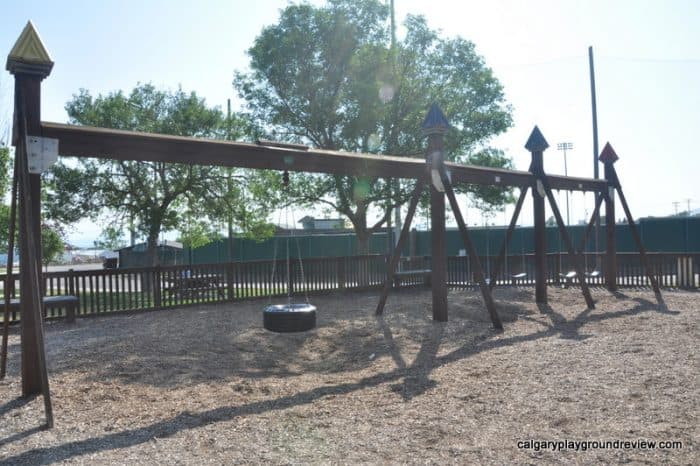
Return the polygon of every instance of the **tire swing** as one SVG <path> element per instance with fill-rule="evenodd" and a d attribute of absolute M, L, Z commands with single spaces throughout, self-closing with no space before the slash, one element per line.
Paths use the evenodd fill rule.
<path fill-rule="evenodd" d="M 306 287 L 304 289 L 305 303 L 294 303 L 292 296 L 292 287 L 290 253 L 290 236 L 286 237 L 286 268 L 287 302 L 283 304 L 272 304 L 272 297 L 275 281 L 277 254 L 279 239 L 275 241 L 270 292 L 268 305 L 263 312 L 263 327 L 270 331 L 280 333 L 301 332 L 310 330 L 316 327 L 316 307 L 309 303 Z M 301 275 L 301 282 L 306 283 L 298 238 L 295 238 Z M 283 184 L 286 189 L 289 184 L 289 173 L 285 171 L 283 177 Z M 289 206 L 285 207 L 286 222 L 289 218 Z M 292 223 L 294 226 L 294 218 L 292 212 Z"/>

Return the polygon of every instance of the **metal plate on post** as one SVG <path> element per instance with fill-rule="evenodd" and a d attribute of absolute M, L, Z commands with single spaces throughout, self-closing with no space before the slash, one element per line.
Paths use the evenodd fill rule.
<path fill-rule="evenodd" d="M 47 170 L 57 161 L 58 153 L 58 139 L 40 137 L 38 136 L 27 136 L 27 145 L 28 171 L 33 174 L 41 174 Z"/>
<path fill-rule="evenodd" d="M 437 192 L 444 193 L 445 189 L 439 173 L 437 169 L 432 169 L 431 171 L 431 175 L 432 183 Z"/>
<path fill-rule="evenodd" d="M 536 183 L 536 190 L 539 195 L 541 198 L 545 198 L 546 197 L 546 193 L 542 182 L 540 181 L 542 180 L 537 180 Z"/>

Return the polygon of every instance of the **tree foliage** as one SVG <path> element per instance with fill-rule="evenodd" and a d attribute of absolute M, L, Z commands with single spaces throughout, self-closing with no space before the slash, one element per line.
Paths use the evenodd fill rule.
<path fill-rule="evenodd" d="M 243 174 L 209 166 L 79 158 L 75 163 L 58 163 L 48 178 L 46 200 L 51 217 L 70 224 L 88 214 L 93 218 L 106 213 L 118 226 L 132 224 L 138 234 L 145 237 L 152 264 L 157 263 L 156 244 L 161 232 L 184 226 L 182 212 L 188 209 L 197 210 L 199 218 L 211 221 L 222 211 L 212 208 L 218 197 L 225 193 L 231 204 L 236 195 L 226 191 L 226 182 L 233 176 L 240 184 Z M 193 92 L 187 93 L 180 89 L 174 92 L 158 90 L 150 84 L 138 85 L 128 96 L 120 91 L 94 97 L 87 90 L 82 90 L 65 106 L 72 124 L 185 136 L 223 138 L 236 127 L 216 108 L 209 108 L 204 101 Z M 263 203 L 251 202 L 252 208 L 244 213 L 257 220 L 267 214 Z M 133 154 L 136 158 L 144 154 Z"/>
<path fill-rule="evenodd" d="M 109 225 L 103 229 L 100 239 L 97 240 L 95 246 L 107 250 L 115 251 L 127 245 L 124 237 L 122 228 L 120 228 L 114 225 Z"/>
<path fill-rule="evenodd" d="M 234 83 L 254 121 L 271 138 L 306 143 L 318 148 L 423 157 L 424 143 L 420 127 L 431 101 L 440 103 L 453 126 L 446 138 L 447 159 L 483 165 L 509 167 L 510 159 L 486 146 L 490 138 L 506 130 L 511 124 L 510 108 L 505 104 L 502 87 L 476 51 L 473 43 L 461 38 L 445 39 L 429 28 L 421 16 L 409 16 L 405 22 L 406 36 L 392 48 L 389 44 L 388 7 L 376 0 L 331 0 L 324 6 L 317 7 L 306 4 L 292 4 L 283 10 L 277 23 L 263 29 L 248 52 L 251 72 L 236 74 Z M 386 221 L 392 206 L 405 201 L 410 183 L 396 185 L 371 176 L 364 178 L 300 174 L 293 177 L 290 202 L 327 205 L 349 218 L 361 242 Z M 485 206 L 498 205 L 509 199 L 508 193 L 462 186 Z M 370 225 L 367 220 L 371 207 L 383 212 L 378 221 Z"/>
<path fill-rule="evenodd" d="M 12 159 L 10 153 L 9 147 L 0 145 L 0 197 L 4 197 L 6 193 L 10 190 L 12 181 Z"/>
<path fill-rule="evenodd" d="M 11 188 L 12 178 L 12 162 L 9 147 L 0 145 L 0 198 L 4 202 L 0 202 L 0 249 L 5 252 L 8 248 L 9 234 L 10 210 L 9 205 L 5 204 L 4 200 L 6 195 Z"/>
<path fill-rule="evenodd" d="M 64 250 L 64 244 L 63 239 L 59 231 L 46 224 L 43 224 L 41 230 L 41 235 L 42 263 L 46 266 L 59 259 Z"/>

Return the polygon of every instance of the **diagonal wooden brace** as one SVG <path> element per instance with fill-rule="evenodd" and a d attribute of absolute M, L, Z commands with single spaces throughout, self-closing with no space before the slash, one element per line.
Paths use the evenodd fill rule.
<path fill-rule="evenodd" d="M 639 251 L 641 260 L 654 291 L 658 295 L 660 294 L 660 290 L 659 286 L 648 259 L 645 248 L 642 243 L 641 238 L 623 192 L 614 166 L 610 163 L 610 167 L 613 177 L 612 181 L 617 192 L 626 215 L 630 229 Z"/>
<path fill-rule="evenodd" d="M 501 247 L 492 272 L 489 283 L 489 287 L 491 290 L 495 286 L 496 278 L 498 275 L 506 257 L 505 256 L 507 246 L 509 245 L 523 204 L 527 194 L 529 187 L 523 187 L 518 200 L 506 234 L 506 237 Z"/>
<path fill-rule="evenodd" d="M 381 296 L 375 312 L 376 315 L 382 315 L 384 309 L 391 285 L 401 254 L 404 245 L 417 207 L 418 202 L 425 186 L 425 179 L 419 179 L 416 184 L 409 206 L 407 214 L 397 243 L 395 247 L 389 263 L 387 267 L 387 274 Z"/>
<path fill-rule="evenodd" d="M 470 257 L 474 260 L 476 279 L 479 284 L 482 295 L 494 327 L 499 330 L 503 330 L 503 325 L 496 309 L 490 289 L 485 280 L 483 269 L 474 246 L 469 235 L 466 225 L 463 218 L 450 181 L 444 169 L 440 173 L 445 190 L 447 196 L 460 230 L 463 242 Z"/>
<path fill-rule="evenodd" d="M 541 182 L 558 225 L 561 236 L 565 243 L 569 255 L 574 258 L 576 272 L 579 278 L 579 282 L 587 305 L 590 310 L 596 307 L 585 279 L 584 269 L 581 256 L 574 249 L 573 244 L 567 230 L 546 176 L 542 173 L 538 173 L 536 178 Z"/>

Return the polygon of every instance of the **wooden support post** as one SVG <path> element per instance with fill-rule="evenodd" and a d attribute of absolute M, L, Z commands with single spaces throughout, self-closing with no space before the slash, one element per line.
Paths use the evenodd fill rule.
<path fill-rule="evenodd" d="M 600 159 L 604 163 L 606 178 L 610 175 L 609 181 L 617 191 L 624 211 L 627 218 L 630 229 L 639 251 L 641 261 L 645 269 L 646 274 L 656 295 L 660 296 L 660 289 L 657 281 L 650 264 L 647 256 L 634 220 L 623 192 L 615 169 L 614 164 L 618 157 L 608 142 L 601 153 Z"/>
<path fill-rule="evenodd" d="M 24 396 L 28 396 L 41 393 L 41 370 L 39 360 L 39 344 L 36 338 L 36 329 L 41 326 L 41 293 L 35 303 L 33 297 L 34 293 L 29 291 L 34 287 L 33 279 L 30 269 L 29 260 L 35 261 L 34 267 L 37 268 L 39 291 L 43 288 L 41 284 L 40 245 L 40 219 L 37 215 L 36 205 L 39 200 L 36 195 L 36 189 L 40 182 L 35 179 L 40 176 L 27 174 L 28 184 L 27 188 L 31 197 L 31 201 L 20 191 L 18 207 L 21 217 L 26 215 L 28 210 L 31 210 L 31 226 L 24 221 L 19 221 L 20 265 L 21 325 L 22 371 L 22 392 Z M 24 114 L 26 118 L 26 131 L 18 131 L 19 138 L 24 138 L 28 135 L 40 135 L 39 121 L 40 99 L 40 76 L 18 74 L 15 78 L 15 98 L 24 97 Z M 17 152 L 16 157 L 26 157 L 26 141 L 19 140 L 17 148 L 24 147 L 22 153 Z M 37 250 L 29 252 L 28 234 L 33 236 L 37 245 Z M 36 317 L 32 310 L 36 305 L 37 309 Z"/>
<path fill-rule="evenodd" d="M 449 128 L 449 123 L 438 105 L 433 103 L 422 125 L 423 134 L 428 137 L 428 146 L 426 152 L 426 158 L 430 171 L 431 229 L 432 249 L 431 280 L 433 308 L 433 320 L 444 322 L 448 320 L 447 297 L 447 264 L 445 218 L 445 194 L 439 177 L 444 168 L 444 136 Z"/>
<path fill-rule="evenodd" d="M 614 169 L 613 165 L 618 158 L 610 144 L 606 143 L 603 150 L 600 155 L 599 159 L 604 165 L 604 175 L 609 184 L 606 200 L 606 253 L 605 278 L 606 286 L 609 291 L 613 292 L 617 290 L 617 267 L 615 215 L 615 198 Z"/>
<path fill-rule="evenodd" d="M 515 209 L 506 233 L 506 237 L 501 247 L 492 272 L 488 286 L 491 290 L 495 286 L 496 278 L 498 275 L 503 264 L 504 260 L 508 260 L 505 256 L 507 247 L 511 240 L 513 232 L 517 222 L 520 212 L 528 191 L 528 187 L 522 187 L 520 195 L 516 204 Z"/>
<path fill-rule="evenodd" d="M 534 219 L 534 245 L 535 267 L 536 303 L 547 303 L 546 262 L 546 236 L 545 205 L 544 201 L 545 195 L 543 188 L 540 181 L 536 180 L 532 188 Z M 532 160 L 530 168 L 530 172 L 537 177 L 544 173 L 543 166 L 543 153 L 549 146 L 542 134 L 536 125 L 524 147 L 531 152 Z"/>
<path fill-rule="evenodd" d="M 386 277 L 381 296 L 375 312 L 376 315 L 381 315 L 383 312 L 397 266 L 401 256 L 401 252 L 405 243 L 417 205 L 424 188 L 425 182 L 421 179 L 419 179 L 414 190 L 399 238 L 389 262 L 387 266 L 387 270 Z"/>
<path fill-rule="evenodd" d="M 495 329 L 502 330 L 503 326 L 499 316 L 491 293 L 491 289 L 486 282 L 484 273 L 476 250 L 470 237 L 450 181 L 444 169 L 441 174 L 446 193 L 462 236 L 463 242 L 470 258 L 474 259 L 474 271 L 486 306 Z"/>
<path fill-rule="evenodd" d="M 53 427 L 53 418 L 45 356 L 42 314 L 42 291 L 44 287 L 41 275 L 40 174 L 29 174 L 27 136 L 42 136 L 40 112 L 41 81 L 48 76 L 53 65 L 32 24 L 28 23 L 15 44 L 7 59 L 7 70 L 15 76 L 15 98 L 13 140 L 16 147 L 16 159 L 18 163 L 18 180 L 20 224 L 19 234 L 20 242 L 20 272 L 22 391 L 24 396 L 43 393 L 47 427 Z"/>

